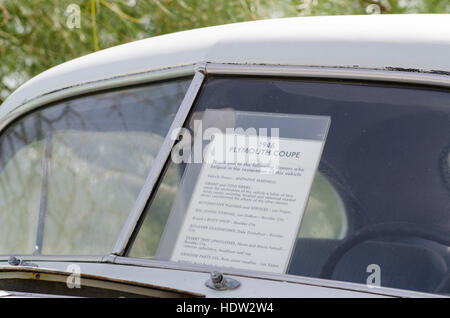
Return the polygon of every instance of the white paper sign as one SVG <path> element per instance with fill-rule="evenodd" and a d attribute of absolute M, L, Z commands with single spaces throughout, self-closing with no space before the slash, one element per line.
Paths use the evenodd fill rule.
<path fill-rule="evenodd" d="M 171 256 L 172 261 L 281 273 L 286 272 L 298 232 L 303 213 L 305 209 L 313 180 L 320 159 L 324 141 L 287 138 L 279 138 L 275 147 L 270 143 L 261 143 L 261 139 L 255 140 L 256 136 L 246 136 L 248 143 L 257 147 L 233 146 L 225 147 L 226 155 L 231 156 L 238 154 L 256 154 L 258 160 L 268 160 L 272 170 L 262 167 L 257 163 L 244 160 L 222 163 L 210 163 L 204 162 L 188 205 L 185 217 Z M 216 143 L 225 141 L 226 145 L 239 136 L 228 134 L 223 139 L 215 138 L 208 149 L 206 158 L 211 159 L 217 150 Z"/>

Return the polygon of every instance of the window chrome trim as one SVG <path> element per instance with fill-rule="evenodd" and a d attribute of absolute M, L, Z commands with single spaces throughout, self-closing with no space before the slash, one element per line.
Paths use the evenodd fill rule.
<path fill-rule="evenodd" d="M 110 258 L 106 258 L 104 262 L 119 265 L 132 265 L 136 266 L 158 268 L 170 270 L 175 270 L 191 272 L 209 273 L 213 270 L 217 270 L 226 275 L 256 279 L 270 280 L 298 284 L 308 285 L 320 287 L 339 289 L 385 296 L 398 297 L 417 297 L 438 298 L 447 297 L 444 295 L 435 294 L 385 287 L 368 287 L 367 285 L 349 282 L 325 279 L 312 277 L 284 274 L 268 273 L 239 269 L 212 267 L 204 265 L 200 265 L 181 263 L 151 259 L 144 259 L 116 256 Z"/>
<path fill-rule="evenodd" d="M 446 75 L 435 72 L 431 72 L 416 70 L 409 71 L 404 69 L 387 68 L 385 69 L 369 69 L 354 67 L 299 66 L 272 65 L 258 64 L 245 65 L 233 64 L 206 63 L 206 74 L 227 75 L 269 76 L 286 77 L 303 77 L 329 79 L 339 79 L 395 82 L 409 84 L 415 84 L 435 86 L 450 87 L 450 74 Z"/>
<path fill-rule="evenodd" d="M 195 71 L 201 68 L 201 64 L 190 64 L 171 68 L 154 70 L 138 73 L 124 75 L 91 82 L 86 82 L 47 93 L 34 98 L 20 105 L 9 111 L 6 115 L 2 113 L 2 108 L 0 108 L 0 117 L 2 117 L 0 124 L 0 135 L 5 127 L 12 123 L 15 119 L 39 108 L 58 101 L 86 94 L 109 89 L 116 89 L 124 87 L 148 83 L 169 79 L 174 79 L 185 76 L 194 75 Z"/>
<path fill-rule="evenodd" d="M 141 216 L 148 201 L 152 191 L 169 156 L 176 141 L 171 138 L 173 132 L 178 129 L 183 127 L 184 124 L 205 77 L 203 73 L 199 71 L 197 71 L 194 76 L 175 117 L 149 173 L 130 214 L 117 240 L 114 248 L 111 254 L 118 255 L 123 255 L 132 235 Z"/>
<path fill-rule="evenodd" d="M 18 254 L 8 255 L 2 254 L 4 255 L 0 255 L 0 262 L 5 262 L 9 260 L 10 256 L 14 256 L 21 260 L 28 261 L 44 261 L 67 262 L 105 262 L 108 258 L 107 256 L 95 255 L 42 255 Z"/>

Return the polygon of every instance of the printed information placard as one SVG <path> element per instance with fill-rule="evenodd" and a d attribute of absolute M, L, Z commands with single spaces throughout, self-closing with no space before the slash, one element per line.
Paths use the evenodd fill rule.
<path fill-rule="evenodd" d="M 311 139 L 278 137 L 272 138 L 234 133 L 216 134 L 205 151 L 205 161 L 201 165 L 189 202 L 185 208 L 184 219 L 178 230 L 170 257 L 173 261 L 253 270 L 278 273 L 286 272 L 313 181 L 320 159 L 330 121 L 329 117 L 319 116 L 301 117 L 303 122 L 309 118 L 322 124 L 322 133 Z M 217 160 L 219 154 L 228 160 Z"/>

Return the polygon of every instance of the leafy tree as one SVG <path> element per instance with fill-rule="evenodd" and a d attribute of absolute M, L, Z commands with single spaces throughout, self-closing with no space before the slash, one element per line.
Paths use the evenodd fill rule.
<path fill-rule="evenodd" d="M 450 12 L 449 0 L 227 0 L 60 0 L 56 1 L 46 0 L 0 0 L 0 103 L 4 100 L 14 89 L 31 77 L 57 64 L 98 50 L 139 39 L 182 30 L 243 21 L 293 16 L 345 14 L 398 13 L 429 13 Z M 78 7 L 80 12 L 79 29 L 73 14 Z"/>

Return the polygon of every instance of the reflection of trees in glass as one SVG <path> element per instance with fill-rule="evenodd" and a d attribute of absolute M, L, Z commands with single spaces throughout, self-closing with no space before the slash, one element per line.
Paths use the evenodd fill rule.
<path fill-rule="evenodd" d="M 347 214 L 343 203 L 338 193 L 324 175 L 317 171 L 312 187 L 309 199 L 302 222 L 299 237 L 304 238 L 317 238 L 340 239 L 344 238 L 348 227 L 347 220 Z"/>
<path fill-rule="evenodd" d="M 39 207 L 42 178 L 42 159 L 44 151 L 43 142 L 38 140 L 38 142 L 30 143 L 28 147 L 20 149 L 12 159 L 5 165 L 2 161 L 3 170 L 0 174 L 0 251 L 2 254 L 23 253 L 29 253 L 34 250 L 34 246 L 36 234 L 36 226 Z M 2 154 L 6 144 L 14 145 L 3 138 L 0 150 Z M 10 135 L 9 140 L 13 139 Z"/>
<path fill-rule="evenodd" d="M 182 175 L 179 170 L 179 165 L 172 162 L 170 162 L 166 172 L 162 181 L 158 188 L 153 200 L 145 212 L 144 219 L 129 254 L 130 257 L 140 257 L 150 258 L 155 256 L 163 232 L 173 204 L 175 200 Z"/>
<path fill-rule="evenodd" d="M 105 254 L 109 253 L 136 199 L 189 84 L 189 80 L 182 80 L 100 94 L 73 100 L 37 111 L 20 120 L 7 129 L 0 140 L 0 254 L 29 254 L 34 252 L 41 233 L 43 239 L 42 254 Z"/>

